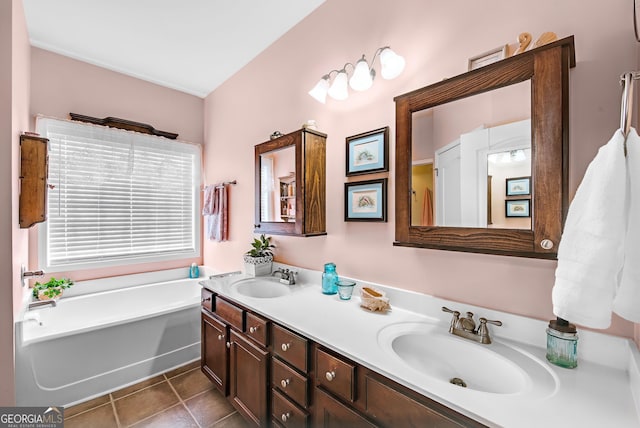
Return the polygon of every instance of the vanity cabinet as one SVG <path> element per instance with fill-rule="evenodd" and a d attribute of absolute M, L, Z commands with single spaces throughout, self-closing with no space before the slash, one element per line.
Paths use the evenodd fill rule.
<path fill-rule="evenodd" d="M 327 135 L 314 130 L 304 128 L 255 146 L 255 233 L 265 233 L 304 236 L 326 235 L 326 141 Z"/>
<path fill-rule="evenodd" d="M 254 426 L 271 426 L 287 428 L 328 427 L 378 427 L 421 426 L 451 428 L 484 426 L 341 355 L 314 342 L 303 336 L 206 289 L 202 290 L 202 370 L 228 398 L 243 417 Z"/>
<path fill-rule="evenodd" d="M 268 334 L 270 321 L 251 313 L 203 288 L 202 293 L 201 370 L 229 400 L 239 413 L 256 426 L 269 426 L 269 353 L 267 347 Z"/>

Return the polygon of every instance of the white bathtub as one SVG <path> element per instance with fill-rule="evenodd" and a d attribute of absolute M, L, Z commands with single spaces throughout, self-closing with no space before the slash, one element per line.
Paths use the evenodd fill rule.
<path fill-rule="evenodd" d="M 120 388 L 200 358 L 200 286 L 197 279 L 183 279 L 132 286 L 111 290 L 118 282 L 111 278 L 97 281 L 106 291 L 78 295 L 61 299 L 56 307 L 27 311 L 16 325 L 16 398 L 18 406 L 72 405 Z M 87 285 L 79 282 L 72 289 L 87 290 Z M 39 320 L 28 319 L 36 314 Z M 136 282 L 140 282 L 141 276 L 136 276 Z M 128 277 L 119 277 L 125 283 Z M 90 285 L 96 287 L 95 281 Z"/>

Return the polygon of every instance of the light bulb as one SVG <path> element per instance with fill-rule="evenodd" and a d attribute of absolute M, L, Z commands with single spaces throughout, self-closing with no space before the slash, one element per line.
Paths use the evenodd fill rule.
<path fill-rule="evenodd" d="M 345 100 L 348 96 L 348 77 L 346 71 L 343 69 L 337 74 L 328 90 L 328 95 L 337 100 Z"/>
<path fill-rule="evenodd" d="M 387 47 L 382 50 L 380 54 L 381 70 L 381 74 L 384 79 L 392 79 L 396 77 L 404 70 L 405 64 L 405 59 L 401 56 L 397 55 L 394 51 Z"/>
<path fill-rule="evenodd" d="M 318 101 L 324 104 L 326 103 L 326 98 L 329 87 L 329 76 L 325 75 L 308 93 L 311 96 Z"/>
<path fill-rule="evenodd" d="M 365 61 L 364 56 L 356 64 L 353 75 L 349 81 L 349 86 L 353 89 L 357 91 L 363 91 L 368 89 L 372 86 L 373 82 L 371 71 L 366 60 Z"/>

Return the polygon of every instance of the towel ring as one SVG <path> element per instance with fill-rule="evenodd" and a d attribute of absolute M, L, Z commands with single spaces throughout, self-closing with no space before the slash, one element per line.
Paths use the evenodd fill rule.
<path fill-rule="evenodd" d="M 626 73 L 620 77 L 623 85 L 623 92 L 621 102 L 621 109 L 620 128 L 626 138 L 628 134 L 630 129 L 632 109 L 633 109 L 632 103 L 633 91 L 633 83 L 634 77 L 633 73 Z"/>

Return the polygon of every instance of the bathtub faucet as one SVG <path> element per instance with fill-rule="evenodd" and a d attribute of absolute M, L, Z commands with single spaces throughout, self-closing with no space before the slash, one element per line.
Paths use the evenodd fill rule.
<path fill-rule="evenodd" d="M 39 278 L 43 276 L 44 276 L 45 272 L 43 270 L 31 271 L 26 271 L 24 265 L 23 265 L 21 269 L 21 277 L 22 285 L 26 287 L 26 281 L 31 278 Z"/>
<path fill-rule="evenodd" d="M 52 299 L 50 300 L 45 300 L 30 302 L 28 305 L 28 310 L 29 310 L 43 306 L 51 305 L 52 307 L 56 307 L 56 301 Z"/>

